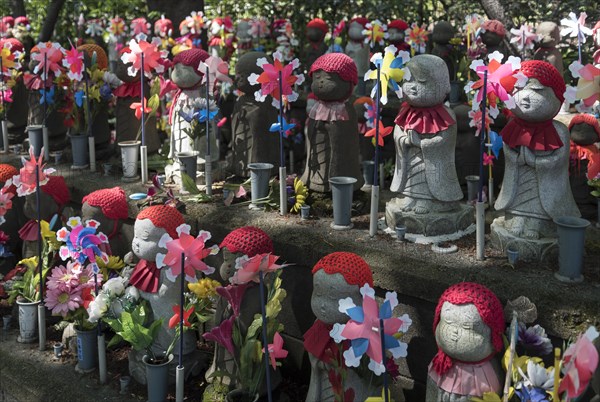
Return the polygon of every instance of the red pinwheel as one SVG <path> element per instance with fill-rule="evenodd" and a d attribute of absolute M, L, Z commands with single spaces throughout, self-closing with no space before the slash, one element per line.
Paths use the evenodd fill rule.
<path fill-rule="evenodd" d="M 199 71 L 203 74 L 202 84 L 206 83 L 207 76 L 206 72 L 208 68 L 208 78 L 211 86 L 210 90 L 213 91 L 217 81 L 222 82 L 233 83 L 232 79 L 228 75 L 229 67 L 227 63 L 220 58 L 215 56 L 210 56 L 205 62 L 201 62 L 197 69 Z"/>
<path fill-rule="evenodd" d="M 53 42 L 47 42 L 45 43 L 39 43 L 35 48 L 37 51 L 32 50 L 31 55 L 31 59 L 38 62 L 33 71 L 34 74 L 40 74 L 41 79 L 46 80 L 50 71 L 57 77 L 62 71 L 60 64 L 64 55 L 64 50 L 60 44 Z"/>
<path fill-rule="evenodd" d="M 300 66 L 299 60 L 295 59 L 286 65 L 283 64 L 283 54 L 278 51 L 273 54 L 274 64 L 269 64 L 266 58 L 259 58 L 256 64 L 264 70 L 260 75 L 253 73 L 248 78 L 249 83 L 253 85 L 261 84 L 261 89 L 255 93 L 256 100 L 263 102 L 269 94 L 273 99 L 273 105 L 278 108 L 280 107 L 279 102 L 280 96 L 286 98 L 287 102 L 292 102 L 298 99 L 298 94 L 293 90 L 293 86 L 302 84 L 304 81 L 304 74 L 294 74 L 294 70 Z M 281 71 L 282 80 L 281 87 L 282 89 L 280 94 L 279 73 Z"/>
<path fill-rule="evenodd" d="M 131 64 L 128 68 L 128 75 L 132 76 L 136 76 L 142 67 L 142 55 L 143 53 L 144 63 L 143 67 L 145 76 L 151 79 L 153 71 L 159 74 L 164 73 L 164 64 L 166 56 L 166 52 L 160 51 L 159 47 L 161 43 L 159 38 L 154 38 L 150 43 L 144 40 L 136 41 L 135 39 L 131 39 L 128 46 L 129 50 L 124 52 L 121 57 L 122 62 L 125 64 Z"/>
<path fill-rule="evenodd" d="M 43 148 L 37 161 L 36 161 L 33 149 L 31 146 L 29 152 L 30 156 L 29 160 L 22 158 L 23 167 L 20 170 L 19 175 L 13 177 L 13 183 L 17 188 L 17 192 L 18 196 L 25 196 L 34 193 L 36 190 L 36 168 L 39 172 L 39 185 L 42 186 L 48 182 L 48 175 L 56 171 L 52 168 L 44 169 L 43 158 Z"/>

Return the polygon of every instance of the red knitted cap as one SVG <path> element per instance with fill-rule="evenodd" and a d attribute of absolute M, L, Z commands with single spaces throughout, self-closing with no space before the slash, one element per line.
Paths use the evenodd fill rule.
<path fill-rule="evenodd" d="M 355 62 L 348 56 L 343 53 L 329 53 L 319 57 L 312 65 L 309 74 L 310 78 L 314 72 L 320 70 L 330 73 L 336 73 L 345 81 L 356 85 L 358 81 L 358 74 Z"/>
<path fill-rule="evenodd" d="M 483 321 L 491 330 L 492 343 L 496 352 L 502 350 L 503 346 L 502 335 L 505 328 L 505 324 L 502 304 L 494 293 L 486 287 L 480 284 L 469 282 L 464 282 L 453 285 L 445 290 L 441 296 L 436 307 L 433 325 L 434 333 L 439 322 L 442 306 L 445 301 L 457 305 L 474 304 Z"/>
<path fill-rule="evenodd" d="M 7 164 L 0 164 L 0 182 L 4 183 L 10 179 L 14 176 L 19 174 L 19 172 L 14 166 Z"/>
<path fill-rule="evenodd" d="M 506 36 L 506 30 L 504 26 L 501 21 L 495 20 L 488 20 L 483 23 L 481 27 L 483 30 L 492 32 L 502 37 Z"/>
<path fill-rule="evenodd" d="M 368 18 L 362 17 L 356 17 L 351 19 L 349 25 L 348 23 L 348 27 L 352 22 L 356 22 L 363 26 L 364 28 L 370 22 Z"/>
<path fill-rule="evenodd" d="M 574 116 L 571 120 L 567 129 L 571 130 L 574 125 L 581 124 L 587 124 L 591 126 L 596 133 L 599 141 L 600 141 L 600 125 L 598 121 L 594 115 L 582 113 Z"/>
<path fill-rule="evenodd" d="M 185 222 L 182 214 L 174 207 L 163 205 L 153 205 L 155 206 L 150 206 L 142 210 L 138 215 L 136 219 L 138 220 L 147 219 L 151 220 L 155 227 L 165 229 L 166 231 L 173 239 L 178 238 L 176 228 Z"/>
<path fill-rule="evenodd" d="M 63 176 L 48 176 L 48 182 L 40 188 L 41 190 L 52 197 L 56 204 L 62 207 L 63 206 L 70 202 L 70 193 Z"/>
<path fill-rule="evenodd" d="M 327 23 L 323 20 L 319 18 L 315 18 L 307 24 L 307 28 L 316 28 L 320 30 L 326 34 L 329 30 Z"/>
<path fill-rule="evenodd" d="M 118 187 L 107 189 L 101 189 L 93 192 L 85 196 L 82 201 L 83 203 L 87 202 L 88 205 L 101 208 L 102 212 L 107 218 L 115 220 L 123 219 L 127 219 L 128 215 L 128 205 L 125 193 L 123 189 Z"/>
<path fill-rule="evenodd" d="M 103 48 L 98 45 L 94 44 L 84 44 L 77 47 L 77 51 L 85 52 L 91 60 L 94 53 L 96 53 L 96 64 L 99 70 L 104 70 L 108 68 L 108 58 Z"/>
<path fill-rule="evenodd" d="M 4 47 L 5 43 L 9 43 L 11 46 L 11 50 L 12 52 L 19 51 L 17 52 L 22 52 L 24 51 L 24 47 L 23 45 L 18 39 L 14 38 L 3 38 L 0 42 L 0 48 Z"/>
<path fill-rule="evenodd" d="M 268 234 L 259 228 L 249 226 L 236 229 L 229 233 L 220 244 L 220 248 L 226 247 L 232 253 L 241 253 L 249 257 L 253 257 L 259 254 L 272 253 L 274 250 L 272 241 Z"/>
<path fill-rule="evenodd" d="M 564 102 L 564 94 L 566 90 L 566 86 L 562 76 L 555 67 L 546 61 L 536 60 L 529 60 L 521 63 L 521 67 L 520 71 L 529 78 L 535 78 L 543 85 L 552 88 L 555 95 L 560 102 Z"/>
<path fill-rule="evenodd" d="M 4 16 L 1 21 L 4 26 L 1 28 L 5 28 L 4 29 L 8 26 L 12 27 L 13 26 L 15 21 L 13 17 L 11 16 Z"/>
<path fill-rule="evenodd" d="M 368 264 L 359 256 L 350 252 L 334 252 L 320 259 L 315 265 L 312 270 L 313 274 L 322 269 L 328 274 L 341 273 L 348 284 L 353 285 L 362 286 L 366 283 L 373 287 L 373 279 L 371 270 Z"/>
<path fill-rule="evenodd" d="M 391 21 L 388 25 L 388 29 L 394 28 L 399 30 L 401 31 L 405 31 L 409 27 L 407 22 L 404 22 L 406 21 L 399 19 L 398 19 Z"/>
<path fill-rule="evenodd" d="M 192 67 L 196 70 L 200 63 L 206 61 L 210 55 L 203 49 L 194 48 L 179 52 L 173 59 L 173 64 L 180 63 Z"/>
<path fill-rule="evenodd" d="M 30 23 L 28 17 L 24 16 L 20 16 L 15 18 L 15 24 L 29 25 Z"/>

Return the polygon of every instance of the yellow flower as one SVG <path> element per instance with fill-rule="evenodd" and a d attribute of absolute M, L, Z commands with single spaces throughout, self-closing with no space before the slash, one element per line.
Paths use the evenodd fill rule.
<path fill-rule="evenodd" d="M 17 265 L 22 265 L 26 266 L 28 270 L 32 270 L 36 269 L 38 264 L 38 260 L 37 256 L 33 256 L 35 257 L 32 257 L 20 260 Z"/>
<path fill-rule="evenodd" d="M 475 402 L 502 402 L 502 400 L 500 396 L 493 392 L 486 392 L 483 394 L 483 398 L 473 397 L 470 398 L 470 401 Z M 511 387 L 511 392 L 508 394 L 511 395 L 513 391 Z"/>
<path fill-rule="evenodd" d="M 208 278 L 204 278 L 195 283 L 188 283 L 188 289 L 194 293 L 199 299 L 203 299 L 211 297 L 216 295 L 216 288 L 222 286 L 218 281 Z"/>
<path fill-rule="evenodd" d="M 43 220 L 41 222 L 41 232 L 43 239 L 48 245 L 49 251 L 56 251 L 61 247 L 62 243 L 56 237 L 56 232 L 50 230 L 49 223 Z"/>
<path fill-rule="evenodd" d="M 126 265 L 121 258 L 117 256 L 109 256 L 109 261 L 105 264 L 100 257 L 96 256 L 96 262 L 98 266 L 102 273 L 103 277 L 106 281 L 109 277 L 109 270 L 113 270 L 116 271 L 121 269 Z"/>
<path fill-rule="evenodd" d="M 72 228 L 76 227 L 77 225 L 81 224 L 81 218 L 79 217 L 72 217 L 68 220 L 67 224 Z"/>
<path fill-rule="evenodd" d="M 384 392 L 385 394 L 385 389 L 383 389 L 381 395 L 382 396 L 370 397 L 365 400 L 365 402 L 383 402 L 385 401 L 385 397 Z M 388 390 L 388 401 L 393 402 L 395 401 L 391 398 L 391 397 L 389 389 Z"/>
<path fill-rule="evenodd" d="M 304 205 L 308 196 L 308 191 L 304 184 L 301 180 L 296 177 L 294 180 L 295 203 L 289 212 L 294 212 L 298 213 L 300 211 L 300 207 Z"/>

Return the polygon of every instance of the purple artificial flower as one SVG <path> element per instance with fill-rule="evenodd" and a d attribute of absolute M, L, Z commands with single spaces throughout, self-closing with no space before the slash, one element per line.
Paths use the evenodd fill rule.
<path fill-rule="evenodd" d="M 234 346 L 232 340 L 233 327 L 233 323 L 235 319 L 235 316 L 231 316 L 229 319 L 225 320 L 218 326 L 214 328 L 209 332 L 203 334 L 204 339 L 208 341 L 213 341 L 217 343 L 226 349 L 231 355 L 235 354 Z M 216 288 L 219 289 L 224 289 L 222 288 Z"/>
<path fill-rule="evenodd" d="M 528 328 L 524 323 L 519 323 L 518 338 L 518 344 L 524 348 L 530 356 L 544 356 L 549 354 L 552 352 L 553 348 L 551 341 L 547 336 L 544 328 L 537 324 Z"/>
<path fill-rule="evenodd" d="M 220 287 L 216 288 L 216 292 L 222 297 L 226 299 L 230 305 L 232 309 L 234 318 L 239 316 L 241 303 L 246 290 L 249 285 L 248 284 L 238 285 L 231 285 L 231 284 L 225 287 Z"/>

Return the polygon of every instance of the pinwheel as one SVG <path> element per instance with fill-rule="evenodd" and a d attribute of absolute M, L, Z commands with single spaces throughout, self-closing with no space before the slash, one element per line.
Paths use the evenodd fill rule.
<path fill-rule="evenodd" d="M 200 231 L 197 237 L 195 238 L 189 234 L 190 225 L 182 224 L 176 228 L 179 238 L 174 239 L 166 232 L 159 241 L 158 246 L 168 250 L 167 254 L 157 254 L 156 263 L 158 268 L 165 266 L 170 267 L 166 272 L 167 278 L 174 282 L 178 275 L 182 274 L 182 263 L 186 279 L 190 282 L 197 282 L 196 271 L 200 271 L 207 275 L 212 273 L 216 270 L 208 265 L 202 260 L 208 256 L 217 254 L 219 250 L 218 246 L 214 245 L 207 248 L 205 242 L 211 238 L 211 234 L 206 231 Z"/>
<path fill-rule="evenodd" d="M 250 21 L 250 28 L 249 33 L 254 39 L 258 39 L 266 37 L 270 34 L 270 31 L 266 19 L 262 17 L 258 17 L 260 18 L 255 18 Z"/>
<path fill-rule="evenodd" d="M 143 40 L 139 40 L 131 39 L 129 43 L 129 49 L 122 54 L 121 59 L 124 64 L 131 64 L 128 68 L 128 75 L 135 77 L 142 67 L 146 77 L 151 78 L 153 71 L 159 74 L 164 73 L 164 60 L 167 55 L 165 51 L 160 51 L 159 47 L 161 43 L 159 38 L 154 38 L 150 43 Z"/>
<path fill-rule="evenodd" d="M 497 132 L 493 131 L 489 131 L 489 143 L 485 145 L 488 146 L 497 159 L 499 157 L 499 153 L 500 151 L 503 147 L 503 143 L 502 136 L 500 136 Z"/>
<path fill-rule="evenodd" d="M 269 129 L 270 132 L 279 132 L 280 130 L 286 133 L 293 129 L 296 125 L 297 124 L 291 123 L 287 123 L 286 119 L 284 117 L 282 118 L 278 118 L 278 122 L 271 125 Z"/>
<path fill-rule="evenodd" d="M 3 83 L 0 83 L 2 87 L 2 91 L 0 93 L 0 98 L 1 104 L 14 102 L 13 101 L 13 97 L 12 99 L 13 92 L 11 88 L 7 88 Z"/>
<path fill-rule="evenodd" d="M 385 47 L 385 54 L 383 58 L 381 53 L 374 54 L 371 58 L 371 62 L 380 68 L 381 96 L 380 100 L 383 105 L 387 104 L 387 92 L 388 86 L 390 84 L 400 99 L 402 96 L 402 92 L 400 84 L 403 78 L 410 79 L 410 72 L 405 66 L 410 58 L 409 52 L 404 51 L 400 51 L 396 57 L 397 48 L 393 45 Z M 377 68 L 367 72 L 364 77 L 365 81 L 377 79 Z M 371 93 L 371 97 L 374 98 L 377 88 L 376 84 Z"/>
<path fill-rule="evenodd" d="M 363 30 L 363 35 L 365 35 L 364 43 L 370 43 L 371 47 L 373 47 L 377 44 L 383 46 L 384 40 L 388 37 L 387 30 L 387 26 L 377 19 L 370 22 L 365 25 L 366 30 Z"/>
<path fill-rule="evenodd" d="M 179 29 L 181 34 L 184 35 L 188 34 L 197 35 L 201 34 L 202 29 L 205 29 L 206 19 L 202 11 L 192 11 L 190 15 L 185 18 L 180 24 Z"/>
<path fill-rule="evenodd" d="M 261 282 L 259 277 L 261 273 L 267 273 L 276 271 L 287 265 L 283 264 L 274 264 L 280 258 L 270 253 L 265 253 L 263 254 L 258 254 L 252 257 L 245 256 L 245 255 L 236 259 L 235 264 L 236 271 L 230 279 L 231 283 L 236 285 L 245 284 L 251 282 Z"/>
<path fill-rule="evenodd" d="M 198 122 L 203 123 L 214 120 L 215 116 L 219 113 L 219 109 L 212 110 L 208 110 L 205 108 L 203 109 L 202 109 L 197 112 L 197 116 Z"/>
<path fill-rule="evenodd" d="M 77 81 L 81 81 L 83 77 L 84 65 L 84 54 L 76 48 L 71 44 L 71 48 L 72 49 L 65 51 L 65 56 L 62 62 L 63 66 L 67 68 L 68 72 L 66 73 L 70 80 Z"/>
<path fill-rule="evenodd" d="M 534 42 L 539 41 L 539 35 L 535 34 L 531 26 L 527 24 L 523 24 L 518 30 L 514 28 L 509 31 L 513 36 L 510 41 L 510 43 L 515 43 L 518 49 L 522 51 L 526 49 L 534 49 Z"/>
<path fill-rule="evenodd" d="M 95 273 L 97 269 L 96 260 L 96 256 L 100 257 L 104 263 L 109 263 L 108 254 L 100 249 L 100 244 L 108 244 L 108 237 L 102 232 L 96 232 L 99 226 L 99 222 L 94 220 L 89 220 L 83 225 L 80 217 L 70 217 L 67 222 L 67 226 L 71 228 L 70 231 L 66 226 L 56 232 L 57 240 L 65 242 L 65 245 L 60 247 L 59 254 L 63 261 L 71 258 L 83 265 L 86 261 L 90 261 L 94 267 Z"/>
<path fill-rule="evenodd" d="M 144 17 L 138 17 L 140 18 L 133 19 L 130 24 L 131 33 L 136 37 L 141 34 L 146 35 L 148 35 L 150 27 L 150 25 Z"/>
<path fill-rule="evenodd" d="M 40 94 L 40 104 L 45 104 L 50 105 L 54 103 L 55 88 L 54 84 L 50 89 L 43 89 L 38 91 Z"/>
<path fill-rule="evenodd" d="M 304 81 L 304 74 L 294 74 L 294 70 L 300 66 L 299 60 L 295 59 L 286 65 L 283 64 L 283 56 L 279 51 L 273 54 L 274 64 L 269 64 L 266 58 L 259 58 L 256 64 L 264 70 L 260 75 L 253 73 L 247 78 L 251 85 L 261 84 L 261 88 L 255 92 L 255 98 L 257 101 L 264 102 L 269 94 L 273 99 L 273 105 L 277 108 L 281 108 L 280 99 L 284 96 L 288 102 L 292 102 L 298 99 L 298 94 L 293 90 L 293 86 L 302 84 Z M 279 83 L 279 74 L 281 71 L 281 83 Z"/>
<path fill-rule="evenodd" d="M 288 351 L 283 349 L 283 343 L 284 345 L 283 339 L 277 331 L 274 335 L 273 343 L 268 345 L 268 352 L 271 366 L 275 370 L 277 366 L 276 359 L 282 359 L 288 356 Z M 265 350 L 263 347 L 262 351 L 265 352 Z"/>
<path fill-rule="evenodd" d="M 115 37 L 119 37 L 125 33 L 126 27 L 123 19 L 118 16 L 116 16 L 110 20 L 109 26 L 108 26 L 107 30 L 109 34 Z"/>
<path fill-rule="evenodd" d="M 569 66 L 569 70 L 571 71 L 574 78 L 578 78 L 578 82 L 576 87 L 568 87 L 564 97 L 570 102 L 573 103 L 577 100 L 581 100 L 583 105 L 580 111 L 589 111 L 595 103 L 596 101 L 600 100 L 600 68 L 591 64 L 587 64 L 583 66 L 578 62 L 574 62 Z"/>
<path fill-rule="evenodd" d="M 425 25 L 421 26 L 420 27 L 417 23 L 413 23 L 408 31 L 407 43 L 409 43 L 412 49 L 416 52 L 423 53 L 425 50 L 425 46 L 428 39 L 428 33 Z"/>
<path fill-rule="evenodd" d="M 520 67 L 521 59 L 510 55 L 506 63 L 502 64 L 503 55 L 500 52 L 496 51 L 488 55 L 489 65 L 486 66 L 482 60 L 474 60 L 469 67 L 476 72 L 480 79 L 474 83 L 469 83 L 466 87 L 467 90 L 477 90 L 473 107 L 474 111 L 483 99 L 483 91 L 480 90 L 483 85 L 485 72 L 487 72 L 487 83 L 486 92 L 490 107 L 496 107 L 496 99 L 500 99 L 505 104 L 507 108 L 511 109 L 516 106 L 513 98 L 510 94 L 513 90 L 515 85 L 521 86 L 525 84 L 527 78 L 521 73 L 514 74 Z"/>
<path fill-rule="evenodd" d="M 65 51 L 60 44 L 53 42 L 48 42 L 44 43 L 40 43 L 34 48 L 38 51 L 32 50 L 30 58 L 38 63 L 33 70 L 33 74 L 39 74 L 43 80 L 48 80 L 48 72 L 53 72 L 55 76 L 58 76 L 62 71 L 60 64 L 64 56 Z"/>
<path fill-rule="evenodd" d="M 85 33 L 91 37 L 98 37 L 102 36 L 103 30 L 103 24 L 101 19 L 92 19 L 87 21 L 87 27 Z"/>
<path fill-rule="evenodd" d="M 597 350 L 592 342 L 599 336 L 598 331 L 592 325 L 584 334 L 579 336 L 578 340 L 567 349 L 563 357 L 563 371 L 565 375 L 561 381 L 558 389 L 559 395 L 566 391 L 566 401 L 579 396 L 585 391 L 590 380 L 598 365 L 599 359 Z"/>
<path fill-rule="evenodd" d="M 385 137 L 392 133 L 394 128 L 393 126 L 388 127 L 384 127 L 383 123 L 379 120 L 379 133 L 377 146 L 384 146 L 384 137 Z M 376 132 L 376 128 L 372 128 L 366 132 L 364 136 L 367 137 L 373 137 L 373 143 L 375 140 Z"/>
<path fill-rule="evenodd" d="M 329 334 L 337 344 L 345 340 L 350 340 L 350 346 L 343 354 L 347 367 L 358 367 L 362 356 L 366 353 L 370 360 L 368 368 L 378 376 L 386 371 L 383 361 L 383 350 L 389 350 L 395 358 L 406 357 L 408 344 L 401 342 L 396 338 L 401 332 L 405 333 L 413 322 L 407 314 L 397 317 L 392 317 L 392 311 L 398 304 L 396 292 L 387 292 L 384 303 L 378 308 L 374 289 L 366 284 L 359 290 L 363 296 L 362 306 L 356 306 L 350 297 L 339 301 L 339 311 L 348 315 L 351 319 L 345 324 L 335 323 Z M 382 345 L 382 335 L 380 331 L 380 318 L 383 322 L 383 332 L 384 344 Z"/>
<path fill-rule="evenodd" d="M 211 56 L 205 61 L 200 63 L 196 70 L 200 71 L 203 75 L 202 82 L 204 85 L 207 81 L 207 76 L 210 86 L 210 90 L 213 91 L 218 80 L 220 82 L 233 83 L 233 81 L 228 75 L 229 67 L 227 63 L 220 58 L 216 56 Z"/>
<path fill-rule="evenodd" d="M 581 45 L 586 42 L 586 36 L 593 34 L 593 31 L 585 26 L 587 15 L 585 12 L 580 13 L 578 18 L 575 13 L 571 12 L 568 16 L 568 18 L 564 18 L 561 20 L 561 24 L 563 27 L 560 32 L 560 36 L 567 36 L 572 38 L 576 37 L 578 46 L 578 60 L 581 64 L 582 59 L 581 50 Z"/>
<path fill-rule="evenodd" d="M 17 187 L 17 196 L 25 196 L 34 193 L 36 190 L 36 170 L 38 170 L 39 176 L 39 185 L 42 186 L 48 182 L 48 175 L 56 171 L 52 168 L 44 169 L 43 158 L 43 153 L 42 151 L 37 161 L 35 158 L 33 148 L 34 147 L 30 147 L 29 152 L 29 160 L 22 158 L 23 167 L 19 170 L 19 175 L 13 177 L 13 184 Z"/>

